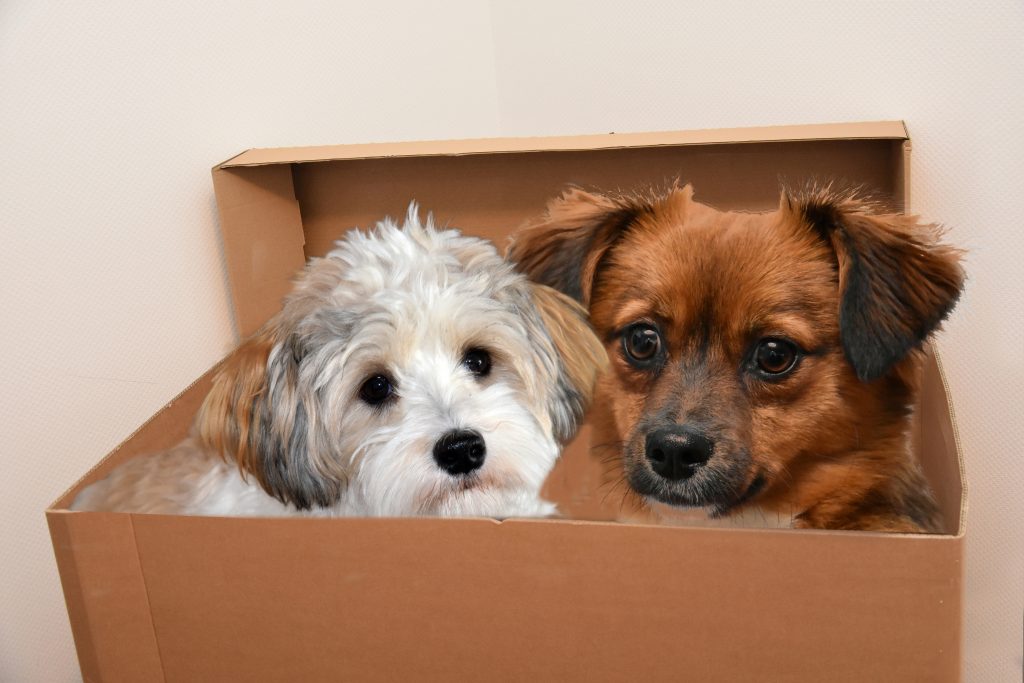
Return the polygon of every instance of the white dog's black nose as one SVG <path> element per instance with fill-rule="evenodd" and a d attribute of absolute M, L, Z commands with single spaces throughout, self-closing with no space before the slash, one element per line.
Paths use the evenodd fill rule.
<path fill-rule="evenodd" d="M 708 461 L 714 449 L 714 442 L 696 430 L 682 426 L 673 426 L 659 429 L 649 433 L 646 438 L 646 457 L 655 473 L 669 480 L 679 480 L 688 478 L 694 474 L 697 469 Z"/>
<path fill-rule="evenodd" d="M 485 459 L 486 449 L 484 439 L 478 432 L 469 430 L 457 430 L 449 432 L 436 442 L 433 451 L 434 458 L 441 468 L 453 475 L 469 473 L 481 467 Z"/>

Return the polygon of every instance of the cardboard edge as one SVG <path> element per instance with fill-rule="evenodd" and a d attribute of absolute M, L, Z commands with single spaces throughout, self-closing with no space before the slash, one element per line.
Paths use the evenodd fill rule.
<path fill-rule="evenodd" d="M 906 180 L 910 178 L 912 162 L 912 140 L 908 137 L 902 144 L 903 182 L 902 192 L 904 207 L 904 213 L 911 213 L 912 189 L 911 183 Z"/>
<path fill-rule="evenodd" d="M 238 153 L 211 167 L 211 172 L 214 172 L 220 169 L 232 167 L 232 162 L 242 156 L 253 151 L 253 150 L 259 148 L 248 148 Z"/>
<path fill-rule="evenodd" d="M 950 420 L 956 455 L 961 487 L 960 509 L 958 529 L 954 537 L 961 539 L 965 537 L 969 499 L 968 492 L 969 486 L 960 434 L 953 400 L 949 385 L 940 354 L 935 344 L 932 344 L 931 349 L 942 386 L 945 393 L 946 406 Z"/>
<path fill-rule="evenodd" d="M 149 592 L 139 552 L 133 517 L 129 514 L 96 513 L 88 517 L 66 510 L 51 510 L 46 513 L 52 543 L 83 681 L 123 680 L 142 681 L 164 681 L 166 677 L 150 605 Z M 105 579 L 96 584 L 97 566 L 107 567 L 111 561 L 121 569 L 121 580 Z M 105 567 L 100 573 L 104 578 L 108 572 Z M 134 627 L 124 631 L 125 623 Z"/>
<path fill-rule="evenodd" d="M 99 665 L 95 655 L 95 645 L 92 638 L 92 630 L 88 624 L 88 611 L 85 606 L 84 593 L 74 552 L 61 553 L 61 544 L 71 546 L 70 532 L 67 526 L 67 516 L 60 511 L 48 509 L 46 515 L 54 557 L 57 567 L 80 670 L 84 680 L 99 679 Z"/>
<path fill-rule="evenodd" d="M 48 518 L 53 513 L 79 514 L 79 512 L 67 509 L 71 502 L 71 498 L 94 473 L 100 469 L 126 445 L 158 418 L 165 411 L 170 408 L 185 395 L 212 373 L 217 371 L 234 353 L 234 348 L 230 353 L 189 383 L 171 399 L 165 403 L 140 425 L 118 443 L 114 448 L 109 451 L 45 508 L 45 512 Z"/>
<path fill-rule="evenodd" d="M 257 166 L 217 166 L 211 172 L 218 213 L 219 231 L 231 294 L 232 313 L 237 333 L 244 339 L 257 331 L 280 307 L 281 301 L 292 291 L 294 278 L 308 262 L 304 251 L 305 237 L 300 206 L 295 194 L 293 174 L 289 165 L 268 165 Z M 273 259 L 268 259 L 269 250 L 263 253 L 262 273 L 256 277 L 253 258 L 253 234 L 260 231 L 287 232 L 290 236 L 288 244 L 292 248 L 278 251 Z M 231 201 L 239 196 L 241 186 L 251 190 L 255 185 L 261 190 L 257 201 Z M 254 288 L 272 292 L 264 297 L 248 298 L 241 295 Z M 257 216 L 252 215 L 252 208 L 258 206 L 260 210 Z M 247 243 L 248 250 L 240 247 L 238 242 Z"/>
<path fill-rule="evenodd" d="M 695 533 L 702 535 L 723 533 L 730 536 L 754 534 L 760 536 L 765 534 L 807 537 L 839 537 L 884 539 L 888 542 L 900 539 L 929 543 L 960 542 L 961 536 L 945 533 L 900 533 L 877 531 L 745 527 L 713 527 L 681 524 L 677 525 L 651 522 L 595 520 L 564 518 L 535 518 L 519 517 L 500 519 L 484 517 L 440 517 L 430 516 L 408 517 L 355 517 L 248 516 L 242 517 L 215 515 L 188 515 L 193 520 L 218 519 L 247 522 L 271 521 L 276 524 L 296 524 L 305 526 L 311 524 L 376 524 L 397 522 L 428 525 L 439 524 L 454 524 L 490 528 L 496 533 L 502 533 L 502 529 L 545 526 L 564 527 L 626 529 L 643 529 L 666 535 Z M 181 515 L 128 513 L 124 512 L 82 513 L 66 510 L 51 510 L 54 518 L 70 515 L 87 514 L 101 514 L 130 520 L 133 526 L 136 519 L 164 518 L 168 520 L 181 519 Z"/>
<path fill-rule="evenodd" d="M 911 203 L 911 176 L 912 168 L 911 164 L 912 160 L 912 139 L 909 133 L 909 129 L 904 121 L 900 121 L 903 125 L 906 135 L 902 143 L 899 147 L 898 154 L 896 162 L 900 167 L 898 175 L 899 185 L 897 190 L 903 202 L 902 213 L 907 214 L 912 214 Z"/>
<path fill-rule="evenodd" d="M 726 144 L 748 144 L 821 140 L 908 139 L 906 124 L 901 119 L 864 122 L 844 122 L 696 130 L 692 131 L 660 131 L 637 133 L 611 133 L 591 135 L 487 138 L 421 141 L 279 148 L 251 148 L 218 165 L 215 169 L 376 158 L 390 158 L 416 156 L 461 156 L 524 153 L 589 151 Z"/>
<path fill-rule="evenodd" d="M 564 526 L 601 527 L 651 529 L 667 530 L 668 534 L 675 530 L 689 532 L 739 534 L 755 533 L 759 536 L 765 534 L 811 536 L 832 536 L 886 539 L 914 539 L 926 542 L 945 542 L 962 537 L 958 534 L 942 533 L 906 533 L 875 531 L 757 527 L 721 527 L 634 521 L 624 522 L 601 520 L 545 518 L 511 518 L 500 520 L 485 518 L 447 518 L 474 521 L 491 522 L 499 526 L 516 525 L 537 525 L 556 524 Z"/>
<path fill-rule="evenodd" d="M 686 533 L 695 532 L 703 534 L 722 533 L 729 535 L 754 533 L 760 536 L 765 534 L 784 535 L 873 538 L 880 539 L 914 539 L 926 542 L 947 542 L 951 540 L 962 541 L 963 531 L 956 534 L 944 533 L 906 533 L 850 530 L 743 527 L 714 527 L 682 524 L 678 525 L 630 521 L 625 522 L 566 518 L 562 519 L 509 518 L 501 520 L 491 518 L 461 517 L 283 517 L 248 516 L 243 518 L 219 515 L 190 515 L 197 519 L 284 520 L 289 523 L 307 524 L 311 521 L 341 522 L 350 521 L 379 521 L 406 522 L 419 520 L 470 523 L 494 527 L 502 527 L 526 525 L 555 525 L 565 527 L 599 527 L 649 529 L 657 529 L 664 533 Z M 83 512 L 64 509 L 47 510 L 48 520 L 52 514 L 55 518 L 67 515 L 98 514 L 93 512 Z M 116 512 L 107 512 L 102 514 L 135 518 L 138 513 Z M 146 516 L 181 517 L 173 515 L 150 515 Z"/>

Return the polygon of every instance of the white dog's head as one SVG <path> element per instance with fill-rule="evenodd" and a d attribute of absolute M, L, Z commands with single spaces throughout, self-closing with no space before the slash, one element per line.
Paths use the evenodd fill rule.
<path fill-rule="evenodd" d="M 539 489 L 557 459 L 560 444 L 575 434 L 606 354 L 589 328 L 583 308 L 550 288 L 530 282 L 499 255 L 492 243 L 420 223 L 413 204 L 403 227 L 386 220 L 367 233 L 350 231 L 325 258 L 312 260 L 279 313 L 239 350 L 217 378 L 198 419 L 205 445 L 234 460 L 272 496 L 301 510 L 323 508 L 349 514 L 382 515 L 543 515 L 554 508 L 539 498 Z"/>

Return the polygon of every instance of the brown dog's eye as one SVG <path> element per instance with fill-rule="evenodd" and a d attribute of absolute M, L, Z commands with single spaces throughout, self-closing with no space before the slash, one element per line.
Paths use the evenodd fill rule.
<path fill-rule="evenodd" d="M 394 388 L 389 378 L 383 375 L 375 375 L 364 382 L 360 389 L 359 396 L 365 402 L 371 405 L 377 405 L 383 402 L 392 395 Z"/>
<path fill-rule="evenodd" d="M 800 357 L 800 350 L 792 343 L 783 339 L 767 338 L 760 341 L 756 349 L 754 359 L 759 370 L 766 375 L 777 377 L 788 373 L 794 369 Z"/>
<path fill-rule="evenodd" d="M 648 324 L 640 323 L 628 327 L 623 335 L 623 348 L 627 360 L 638 367 L 647 367 L 658 356 L 662 346 L 660 334 L 654 327 Z"/>

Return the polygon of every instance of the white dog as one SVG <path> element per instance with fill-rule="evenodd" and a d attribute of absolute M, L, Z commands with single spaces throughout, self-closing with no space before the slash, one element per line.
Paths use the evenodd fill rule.
<path fill-rule="evenodd" d="M 559 455 L 560 443 L 572 437 L 590 399 L 594 381 L 606 358 L 579 305 L 553 290 L 527 281 L 487 241 L 433 228 L 431 218 L 421 227 L 414 203 L 402 228 L 387 220 L 368 233 L 350 231 L 325 258 L 312 260 L 280 312 L 234 354 L 219 374 L 197 418 L 194 435 L 166 453 L 132 459 L 80 493 L 71 509 L 210 515 L 545 516 L 555 507 L 540 498 L 540 488 Z"/>

